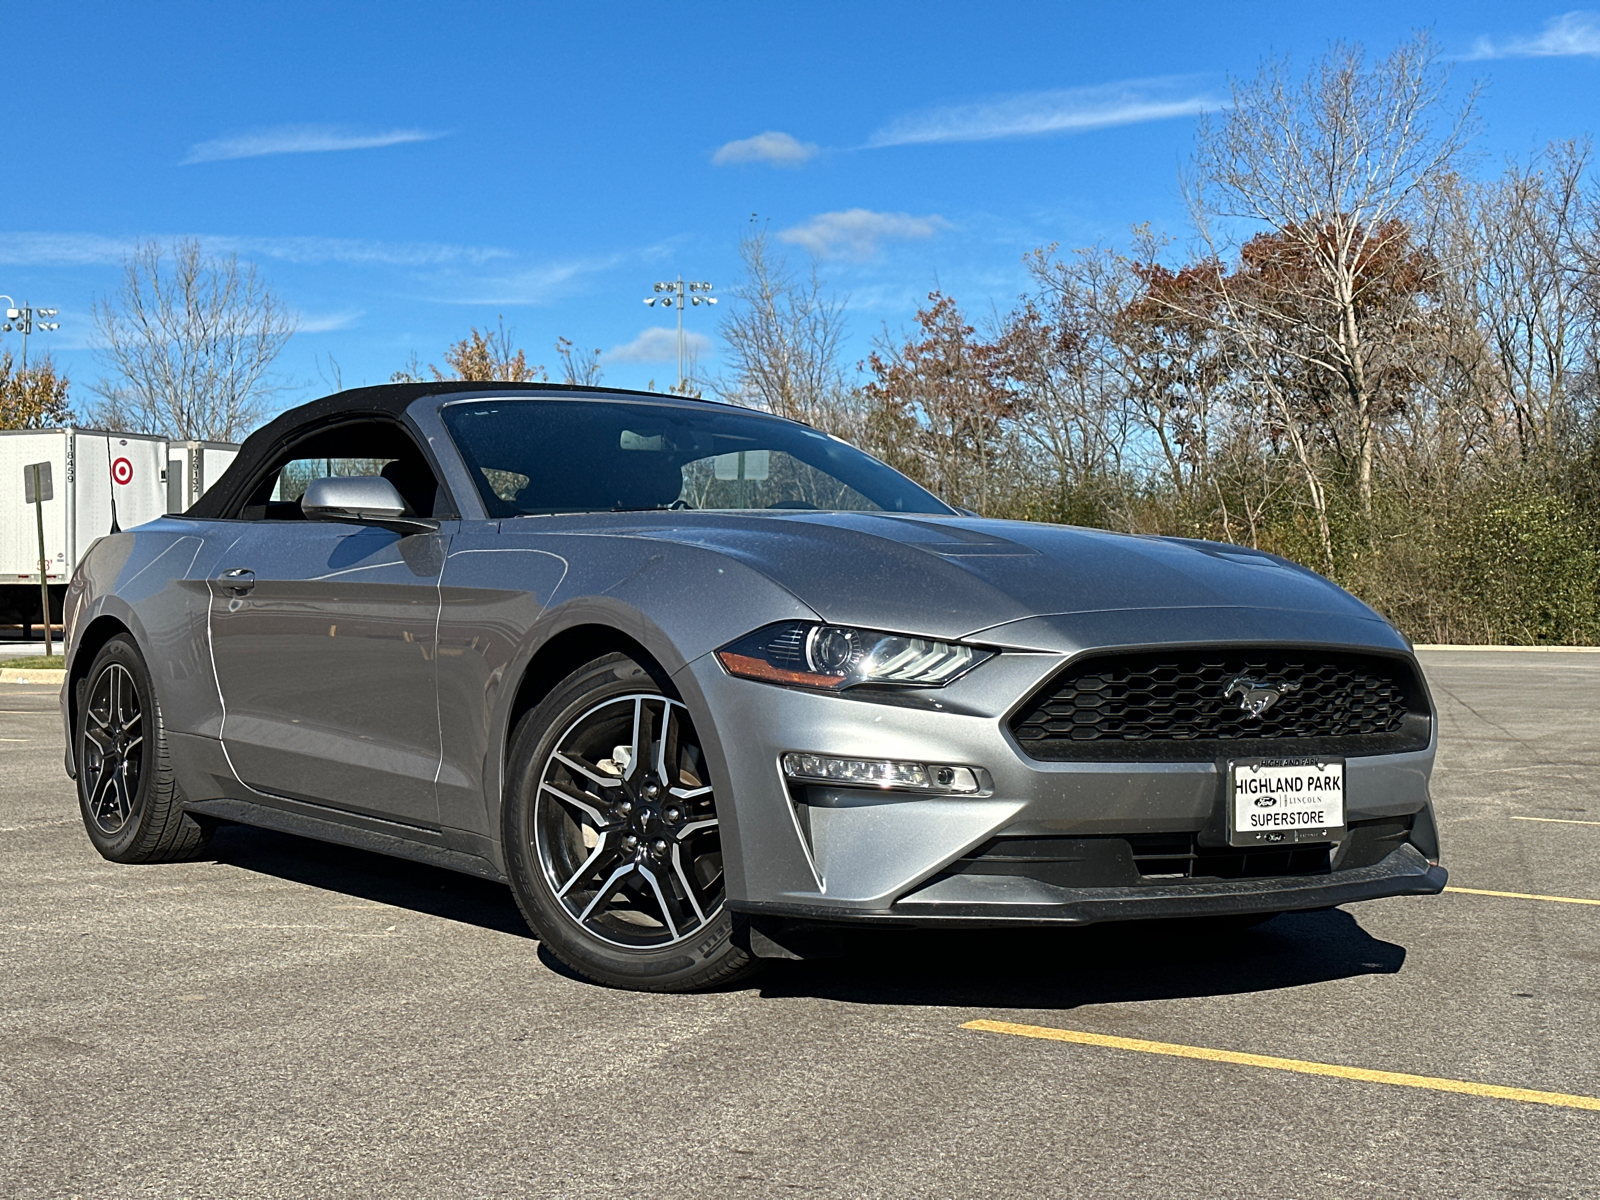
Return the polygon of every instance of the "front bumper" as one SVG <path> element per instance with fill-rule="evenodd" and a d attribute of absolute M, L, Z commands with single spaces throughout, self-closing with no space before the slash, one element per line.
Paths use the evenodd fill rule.
<path fill-rule="evenodd" d="M 736 911 L 818 921 L 913 923 L 1064 923 L 1321 908 L 1380 896 L 1437 893 L 1444 885 L 1428 790 L 1434 749 L 1346 759 L 1348 823 L 1400 827 L 1379 853 L 1354 856 L 1342 845 L 1318 868 L 1271 873 L 1194 870 L 1192 880 L 1130 875 L 1043 878 L 967 869 L 997 839 L 1147 839 L 1165 835 L 1192 838 L 1198 855 L 1218 821 L 1226 764 L 1218 761 L 1036 761 L 1023 754 L 1005 727 L 1008 711 L 1064 661 L 1057 653 L 1005 653 L 945 688 L 888 701 L 808 692 L 732 677 L 708 654 L 676 674 L 710 761 L 733 803 L 720 807 L 729 905 Z M 976 796 L 928 795 L 864 788 L 793 786 L 784 778 L 780 759 L 788 751 L 971 766 L 982 770 L 988 786 Z"/>
<path fill-rule="evenodd" d="M 895 903 L 888 911 L 843 913 L 837 908 L 790 903 L 741 902 L 730 907 L 745 914 L 816 921 L 908 927 L 960 925 L 981 927 L 1006 926 L 1082 925 L 1112 921 L 1240 915 L 1313 910 L 1390 896 L 1439 894 L 1449 878 L 1444 867 L 1430 863 L 1413 846 L 1403 845 L 1378 864 L 1323 875 L 1204 881 L 1182 884 L 1108 888 L 1059 888 L 1033 880 L 995 877 L 940 881 Z M 961 888 L 940 890 L 940 883 L 960 882 Z"/>

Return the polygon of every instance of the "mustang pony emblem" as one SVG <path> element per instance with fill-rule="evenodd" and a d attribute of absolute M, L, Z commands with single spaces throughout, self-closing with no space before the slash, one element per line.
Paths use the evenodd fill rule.
<path fill-rule="evenodd" d="M 1273 684 L 1259 682 L 1246 675 L 1236 676 L 1223 691 L 1223 699 L 1239 696 L 1239 707 L 1251 717 L 1259 718 L 1286 695 L 1300 689 L 1298 684 L 1289 682 Z"/>

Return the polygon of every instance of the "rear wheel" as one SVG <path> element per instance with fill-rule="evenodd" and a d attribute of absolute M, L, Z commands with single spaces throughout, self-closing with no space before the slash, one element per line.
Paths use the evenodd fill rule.
<path fill-rule="evenodd" d="M 182 808 L 183 801 L 171 767 L 161 713 L 147 667 L 131 635 L 123 634 L 109 640 L 95 656 L 82 690 L 77 719 L 75 758 L 81 814 L 91 842 L 107 860 L 126 863 L 181 861 L 201 856 L 209 839 L 209 830 Z"/>
<path fill-rule="evenodd" d="M 733 917 L 726 905 L 721 836 L 714 789 L 692 720 L 681 701 L 633 660 L 614 653 L 589 663 L 566 679 L 520 723 L 512 748 L 503 829 L 508 870 L 519 907 L 547 949 L 574 971 L 602 984 L 638 990 L 687 991 L 729 981 L 753 969 L 754 959 L 733 943 Z"/>

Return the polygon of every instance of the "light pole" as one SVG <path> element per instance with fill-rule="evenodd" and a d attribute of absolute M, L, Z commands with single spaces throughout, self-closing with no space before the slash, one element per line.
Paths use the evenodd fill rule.
<path fill-rule="evenodd" d="M 685 380 L 685 337 L 683 323 L 685 306 L 714 305 L 718 303 L 718 298 L 708 295 L 713 289 L 713 284 L 706 281 L 692 281 L 686 284 L 680 275 L 673 281 L 656 282 L 652 287 L 656 294 L 643 300 L 646 306 L 653 307 L 659 302 L 666 308 L 677 308 L 677 337 L 678 381 L 676 391 L 680 394 L 684 392 Z"/>
<path fill-rule="evenodd" d="M 27 361 L 27 339 L 34 329 L 35 317 L 43 318 L 57 316 L 59 310 L 52 308 L 33 309 L 25 304 L 19 306 L 10 295 L 0 294 L 8 305 L 5 311 L 6 320 L 0 327 L 0 332 L 20 331 L 23 336 L 21 368 L 25 374 Z M 59 322 L 40 320 L 37 327 L 42 331 L 51 331 L 59 329 Z"/>

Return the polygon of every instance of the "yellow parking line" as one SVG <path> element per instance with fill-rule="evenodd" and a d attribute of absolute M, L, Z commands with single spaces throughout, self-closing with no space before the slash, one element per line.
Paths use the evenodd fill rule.
<path fill-rule="evenodd" d="M 1600 899 L 1581 898 L 1511 892 L 1448 886 L 1444 888 L 1445 892 L 1505 898 L 1563 903 L 1582 905 L 1600 906 Z"/>
<path fill-rule="evenodd" d="M 1585 825 L 1600 826 L 1600 821 L 1576 819 L 1548 818 L 1528 816 L 1519 816 L 1513 815 L 1510 819 L 1522 821 L 1549 823 L 1561 823 Z"/>
<path fill-rule="evenodd" d="M 1600 1098 L 1532 1090 L 1459 1080 L 1415 1075 L 1183 1045 L 990 1020 L 977 1020 L 965 1023 L 961 1028 L 1115 1049 L 1379 1083 L 1554 1106 L 1600 1111 Z"/>

